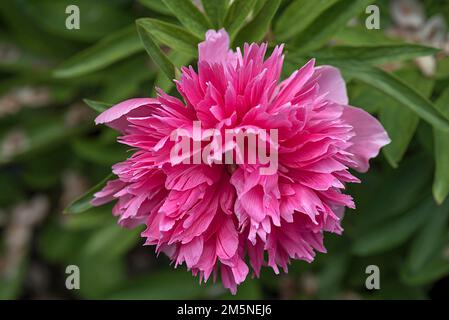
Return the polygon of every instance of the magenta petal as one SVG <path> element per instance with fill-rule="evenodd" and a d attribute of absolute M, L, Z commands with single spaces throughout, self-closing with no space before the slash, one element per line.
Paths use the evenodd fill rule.
<path fill-rule="evenodd" d="M 350 139 L 350 142 L 354 144 L 346 150 L 354 155 L 353 159 L 356 163 L 355 169 L 360 172 L 366 172 L 369 168 L 369 159 L 376 157 L 379 153 L 380 149 L 391 142 L 390 138 L 378 120 L 362 109 L 348 106 L 344 108 L 344 112 L 342 117 L 346 122 L 352 126 L 355 133 L 355 136 Z"/>
<path fill-rule="evenodd" d="M 100 114 L 95 120 L 95 124 L 105 124 L 112 128 L 117 130 L 121 132 L 124 132 L 129 123 L 126 117 L 135 116 L 142 116 L 149 115 L 151 110 L 149 107 L 152 105 L 159 105 L 158 99 L 148 98 L 134 98 L 122 102 L 113 106 Z"/>

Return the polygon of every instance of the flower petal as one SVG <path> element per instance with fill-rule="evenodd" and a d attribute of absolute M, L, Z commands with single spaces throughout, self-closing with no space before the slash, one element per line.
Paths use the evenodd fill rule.
<path fill-rule="evenodd" d="M 325 65 L 316 68 L 313 78 L 316 80 L 319 86 L 319 93 L 323 94 L 327 93 L 326 99 L 330 100 L 339 104 L 348 105 L 348 99 L 345 82 L 341 75 L 340 71 L 334 67 Z"/>
<path fill-rule="evenodd" d="M 127 117 L 143 116 L 150 115 L 150 110 L 149 106 L 154 105 L 159 105 L 158 99 L 148 98 L 134 98 L 122 102 L 113 106 L 102 113 L 95 119 L 95 124 L 105 124 L 112 128 L 117 130 L 121 132 L 125 131 L 129 124 Z"/>
<path fill-rule="evenodd" d="M 236 58 L 235 54 L 229 49 L 230 41 L 228 33 L 223 28 L 218 31 L 212 30 L 208 30 L 206 33 L 206 40 L 198 44 L 199 62 L 204 61 L 210 64 L 219 63 L 234 62 Z"/>
<path fill-rule="evenodd" d="M 360 172 L 366 172 L 369 168 L 369 159 L 377 156 L 381 148 L 391 142 L 390 138 L 378 120 L 362 109 L 348 106 L 344 110 L 342 117 L 345 121 L 353 127 L 355 134 L 349 141 L 354 144 L 346 150 L 354 155 L 353 159 L 356 163 L 355 169 Z"/>

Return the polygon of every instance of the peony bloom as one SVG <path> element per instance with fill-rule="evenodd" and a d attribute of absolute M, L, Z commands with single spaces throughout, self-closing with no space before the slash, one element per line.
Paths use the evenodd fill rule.
<path fill-rule="evenodd" d="M 183 68 L 180 80 L 175 82 L 184 102 L 159 90 L 158 98 L 138 98 L 122 102 L 99 115 L 95 123 L 108 125 L 121 133 L 120 142 L 133 148 L 134 154 L 126 160 L 113 166 L 113 172 L 118 178 L 108 182 L 104 189 L 94 195 L 93 205 L 100 205 L 118 199 L 113 211 L 122 226 L 131 227 L 145 223 L 147 229 L 142 233 L 147 245 L 156 245 L 156 252 L 165 252 L 176 265 L 185 263 L 188 269 L 205 281 L 213 274 L 220 274 L 224 286 L 235 293 L 238 285 L 244 281 L 251 267 L 255 276 L 259 276 L 261 266 L 268 265 L 278 274 L 280 266 L 286 273 L 291 258 L 313 262 L 315 251 L 324 252 L 323 232 L 342 233 L 341 221 L 345 207 L 354 208 L 352 198 L 342 192 L 346 183 L 360 181 L 349 172 L 349 167 L 363 173 L 369 169 L 369 159 L 377 155 L 381 147 L 389 143 L 387 134 L 379 122 L 365 111 L 348 105 L 345 83 L 337 69 L 329 66 L 316 67 L 313 59 L 286 80 L 279 82 L 283 61 L 282 46 L 276 47 L 269 58 L 264 61 L 267 45 L 245 44 L 243 52 L 229 50 L 229 36 L 223 29 L 218 32 L 211 30 L 206 33 L 206 40 L 199 44 L 198 72 L 191 67 Z M 211 162 L 192 164 L 171 159 L 171 151 L 176 142 L 170 138 L 173 132 L 181 127 L 189 139 L 199 141 L 202 150 L 210 143 L 206 136 L 195 137 L 192 123 L 200 121 L 203 128 L 212 128 L 221 132 L 227 129 L 277 130 L 278 134 L 276 145 L 269 137 L 265 140 L 274 147 L 278 157 L 278 169 L 270 174 L 261 174 L 262 163 L 223 164 Z M 228 143 L 222 150 L 239 154 L 244 150 Z M 193 150 L 187 157 L 195 156 Z"/>

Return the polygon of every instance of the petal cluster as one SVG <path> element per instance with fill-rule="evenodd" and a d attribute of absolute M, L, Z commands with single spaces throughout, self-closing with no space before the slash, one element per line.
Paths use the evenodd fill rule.
<path fill-rule="evenodd" d="M 341 221 L 345 207 L 354 208 L 353 199 L 343 192 L 346 183 L 360 181 L 349 172 L 350 168 L 363 172 L 369 169 L 368 161 L 379 153 L 380 148 L 390 142 L 386 132 L 376 119 L 361 109 L 349 106 L 345 84 L 338 69 L 328 66 L 316 67 L 313 59 L 282 82 L 280 78 L 283 63 L 282 46 L 277 46 L 266 60 L 267 44 L 248 44 L 235 52 L 229 49 L 229 38 L 224 29 L 217 31 L 210 30 L 206 34 L 206 40 L 199 44 L 199 57 L 197 71 L 192 67 L 184 68 L 176 85 L 182 101 L 159 90 L 157 98 L 142 98 L 127 100 L 103 112 L 96 120 L 97 124 L 103 123 L 121 132 L 119 141 L 135 150 L 131 157 L 113 166 L 113 172 L 118 178 L 108 182 L 104 189 L 94 195 L 93 205 L 100 205 L 117 199 L 113 211 L 122 226 L 129 227 L 145 224 L 147 229 L 142 233 L 147 245 L 155 245 L 157 252 L 163 252 L 170 257 L 176 266 L 185 263 L 188 269 L 205 281 L 211 276 L 220 276 L 224 286 L 235 293 L 238 284 L 243 282 L 251 269 L 258 277 L 262 266 L 270 266 L 277 274 L 280 267 L 286 272 L 292 258 L 312 262 L 316 251 L 324 253 L 323 236 L 324 231 L 341 234 Z M 233 165 L 208 162 L 199 165 L 171 159 L 171 151 L 175 143 L 170 137 L 175 130 L 182 128 L 189 139 L 195 140 L 193 124 L 199 121 L 203 128 L 212 128 L 221 132 L 227 129 L 277 130 L 278 169 L 272 174 L 260 174 L 261 163 L 251 164 L 245 162 Z M 223 150 L 241 153 L 234 145 L 226 145 Z M 199 137 L 201 148 L 206 148 L 209 140 Z M 186 156 L 195 157 L 194 150 Z"/>

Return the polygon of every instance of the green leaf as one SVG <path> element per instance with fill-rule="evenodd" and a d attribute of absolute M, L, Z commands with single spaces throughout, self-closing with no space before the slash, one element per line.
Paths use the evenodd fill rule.
<path fill-rule="evenodd" d="M 163 73 L 158 73 L 155 82 L 155 87 L 153 90 L 153 95 L 157 95 L 156 88 L 160 88 L 166 92 L 168 92 L 173 88 L 174 84 L 174 82 L 170 79 Z M 170 60 L 173 62 L 176 67 L 185 66 L 183 65 L 188 65 L 192 58 L 190 55 L 187 55 L 182 52 L 175 51 L 171 51 L 169 55 Z"/>
<path fill-rule="evenodd" d="M 331 63 L 338 67 L 347 75 L 381 91 L 399 102 L 402 106 L 410 108 L 414 112 L 420 117 L 436 128 L 446 131 L 449 131 L 449 122 L 434 106 L 431 102 L 419 93 L 396 77 L 378 68 L 354 61 L 332 61 Z"/>
<path fill-rule="evenodd" d="M 113 144 L 106 144 L 101 141 L 90 139 L 83 138 L 81 139 L 75 139 L 71 145 L 76 155 L 82 159 L 92 163 L 101 165 L 109 167 L 118 162 L 122 161 L 127 158 L 127 153 L 126 149 L 123 145 L 115 143 L 115 140 Z"/>
<path fill-rule="evenodd" d="M 162 0 L 138 0 L 142 5 L 146 7 L 155 12 L 167 15 L 171 15 L 171 11 L 167 8 Z"/>
<path fill-rule="evenodd" d="M 53 75 L 57 78 L 71 78 L 87 74 L 99 70 L 108 66 L 115 62 L 128 57 L 142 50 L 142 47 L 136 33 L 134 28 L 128 28 L 114 33 L 99 42 L 93 46 L 77 54 L 65 62 L 60 66 L 54 70 Z"/>
<path fill-rule="evenodd" d="M 195 278 L 184 270 L 170 270 L 168 271 L 160 271 L 141 277 L 136 277 L 121 288 L 111 292 L 107 297 L 109 299 L 129 299 L 133 300 L 150 299 L 192 299 L 200 297 L 205 287 L 198 284 Z"/>
<path fill-rule="evenodd" d="M 287 40 L 300 33 L 306 28 L 326 10 L 340 0 L 317 0 L 313 1 L 307 0 L 294 0 L 289 5 L 282 13 L 278 20 L 274 30 L 276 35 L 279 40 Z"/>
<path fill-rule="evenodd" d="M 91 200 L 93 199 L 93 195 L 97 192 L 100 191 L 113 176 L 113 174 L 110 174 L 100 182 L 93 187 L 84 194 L 75 200 L 71 203 L 64 209 L 64 213 L 69 214 L 75 214 L 82 213 L 92 208 Z"/>
<path fill-rule="evenodd" d="M 173 13 L 178 19 L 181 23 L 186 28 L 201 39 L 203 39 L 206 31 L 213 28 L 210 22 L 197 7 L 193 4 L 191 0 L 162 0 L 165 4 Z"/>
<path fill-rule="evenodd" d="M 436 209 L 436 205 L 431 198 L 430 198 L 420 204 L 414 209 L 406 214 L 392 220 L 378 228 L 374 228 L 357 239 L 353 247 L 353 252 L 360 256 L 367 256 L 382 252 L 396 247 L 404 243 L 421 225 L 426 219 L 430 210 Z"/>
<path fill-rule="evenodd" d="M 56 1 L 52 0 L 40 0 L 38 1 L 25 1 L 20 5 L 23 9 L 39 26 L 52 33 L 66 38 L 86 41 L 90 41 L 99 39 L 118 29 L 120 29 L 132 23 L 132 17 L 125 12 L 123 8 L 113 3 L 107 3 L 102 1 L 80 0 L 60 0 Z M 66 8 L 74 3 L 79 7 L 80 13 L 80 29 L 70 29 L 64 27 L 68 16 L 65 12 Z"/>
<path fill-rule="evenodd" d="M 302 50 L 305 52 L 314 50 L 322 46 L 333 36 L 346 25 L 347 21 L 361 12 L 373 1 L 369 0 L 357 0 L 349 1 L 343 0 L 345 1 L 339 1 L 327 9 L 306 28 L 301 33 L 297 38 L 296 36 L 294 43 L 301 46 Z"/>
<path fill-rule="evenodd" d="M 358 214 L 353 217 L 357 223 L 356 235 L 360 237 L 372 230 L 390 223 L 391 219 L 395 219 L 409 211 L 420 203 L 424 199 L 429 188 L 433 168 L 427 164 L 432 160 L 424 153 L 418 153 L 405 158 L 403 162 L 399 168 L 395 170 L 390 169 L 386 175 L 379 171 L 368 173 L 373 176 L 370 181 L 366 176 L 367 183 L 363 186 L 362 191 L 357 197 L 364 201 L 359 200 L 357 204 L 357 209 Z"/>
<path fill-rule="evenodd" d="M 227 13 L 224 24 L 226 30 L 229 34 L 231 39 L 234 39 L 235 36 L 245 23 L 245 21 L 248 17 L 256 4 L 257 0 L 235 0 L 231 5 Z"/>
<path fill-rule="evenodd" d="M 71 263 L 78 266 L 80 270 L 80 289 L 75 291 L 74 293 L 85 299 L 103 299 L 108 296 L 111 292 L 125 283 L 126 283 L 126 269 L 125 260 L 121 257 L 115 260 L 94 258 L 90 256 L 83 256 Z"/>
<path fill-rule="evenodd" d="M 148 26 L 145 22 L 146 19 L 137 19 L 136 23 L 139 35 L 144 46 L 146 50 L 149 55 L 153 60 L 161 69 L 166 75 L 170 79 L 175 79 L 175 67 L 169 59 L 161 50 L 154 40 L 151 31 L 151 26 Z"/>
<path fill-rule="evenodd" d="M 98 230 L 87 240 L 85 245 L 82 250 L 81 254 L 85 257 L 89 257 L 104 260 L 112 260 L 122 258 L 125 253 L 137 244 L 140 240 L 140 233 L 142 232 L 142 228 L 136 228 L 132 230 L 125 229 L 114 223 L 115 224 L 108 225 Z"/>
<path fill-rule="evenodd" d="M 190 55 L 194 57 L 197 56 L 197 45 L 201 40 L 189 32 L 182 28 L 173 24 L 168 23 L 155 19 L 147 18 L 143 18 L 139 20 L 140 25 L 145 26 L 145 29 L 149 31 L 156 40 L 162 43 L 175 50 L 183 52 Z"/>
<path fill-rule="evenodd" d="M 364 63 L 375 64 L 381 64 L 396 61 L 406 60 L 422 56 L 432 55 L 438 52 L 439 50 L 429 47 L 412 44 L 392 44 L 390 45 L 380 45 L 358 46 L 341 46 L 327 47 L 311 53 L 307 56 L 311 58 L 314 57 L 319 61 L 322 59 L 327 61 L 338 60 L 356 60 Z M 297 54 L 303 50 L 300 50 L 293 51 Z"/>
<path fill-rule="evenodd" d="M 449 193 L 449 133 L 438 130 L 434 130 L 435 148 L 435 173 L 433 185 L 433 191 L 434 197 L 437 202 L 441 204 L 445 200 Z"/>
<path fill-rule="evenodd" d="M 240 30 L 236 37 L 236 42 L 238 46 L 244 43 L 259 42 L 263 39 L 269 27 L 270 23 L 276 12 L 279 7 L 281 0 L 271 0 L 266 2 L 259 12 L 253 19 L 253 20 Z"/>
<path fill-rule="evenodd" d="M 448 259 L 438 256 L 431 260 L 426 263 L 424 267 L 417 272 L 413 273 L 408 270 L 403 270 L 401 273 L 401 277 L 404 282 L 411 286 L 422 285 L 427 284 L 432 282 L 443 277 L 449 273 L 449 263 Z"/>
<path fill-rule="evenodd" d="M 363 25 L 360 26 L 346 27 L 337 32 L 333 38 L 334 40 L 343 45 L 354 46 L 364 46 L 383 45 L 402 44 L 406 44 L 403 39 L 397 38 L 392 38 L 387 35 L 384 30 L 378 30 L 374 29 L 370 30 Z"/>
<path fill-rule="evenodd" d="M 43 117 L 36 116 L 34 122 L 26 124 L 22 123 L 16 128 L 12 130 L 10 134 L 16 134 L 19 141 L 16 148 L 11 151 L 0 150 L 0 164 L 10 163 L 12 161 L 17 161 L 26 159 L 33 155 L 40 154 L 46 151 L 53 149 L 58 146 L 67 142 L 71 138 L 80 134 L 86 131 L 91 127 L 87 124 L 84 124 L 72 127 L 67 126 L 63 117 Z M 5 136 L 0 138 L 1 143 L 1 138 L 6 139 L 9 137 L 5 134 Z"/>
<path fill-rule="evenodd" d="M 97 101 L 86 99 L 82 100 L 91 108 L 98 113 L 102 113 L 103 112 L 112 106 L 113 104 Z"/>
<path fill-rule="evenodd" d="M 415 132 L 419 122 L 419 118 L 414 111 L 404 108 L 403 108 L 401 104 L 391 98 L 387 97 L 384 102 L 385 103 L 381 108 L 380 115 L 380 120 L 388 133 L 391 140 L 390 144 L 384 147 L 382 151 L 389 162 L 393 167 L 397 167 L 400 161 L 404 155 Z M 425 78 L 416 70 L 403 70 L 395 74 L 409 85 L 426 97 L 429 97 L 432 91 L 434 84 L 433 80 Z"/>
<path fill-rule="evenodd" d="M 434 206 L 433 209 L 428 212 L 428 216 L 425 224 L 421 229 L 417 236 L 413 241 L 406 261 L 405 268 L 411 273 L 418 273 L 433 257 L 441 252 L 447 232 L 447 223 L 449 219 L 449 202 L 441 206 Z"/>
<path fill-rule="evenodd" d="M 64 229 L 68 232 L 77 232 L 87 230 L 97 230 L 103 227 L 109 223 L 116 224 L 116 218 L 111 215 L 111 206 L 106 205 L 99 207 L 95 207 L 89 210 L 88 214 L 68 215 L 64 221 Z"/>
<path fill-rule="evenodd" d="M 433 185 L 433 193 L 434 197 L 438 203 L 443 203 L 449 193 L 449 132 L 445 132 L 434 128 L 435 156 L 435 173 Z M 439 97 L 435 104 L 436 108 L 449 120 L 449 87 L 447 87 Z"/>
<path fill-rule="evenodd" d="M 342 282 L 349 264 L 349 255 L 345 253 L 343 254 L 334 254 L 328 258 L 328 262 L 319 273 L 318 292 L 318 297 L 321 299 L 335 299 L 338 293 L 341 288 Z"/>
<path fill-rule="evenodd" d="M 223 25 L 224 18 L 226 14 L 229 2 L 229 0 L 212 0 L 214 1 L 206 0 L 201 0 L 202 4 L 207 15 L 209 19 L 212 23 L 216 29 L 220 29 Z"/>

